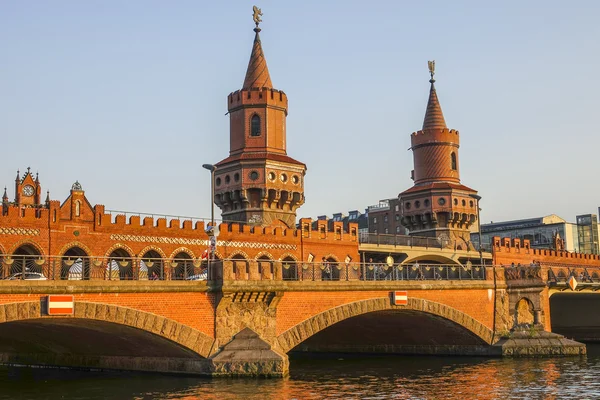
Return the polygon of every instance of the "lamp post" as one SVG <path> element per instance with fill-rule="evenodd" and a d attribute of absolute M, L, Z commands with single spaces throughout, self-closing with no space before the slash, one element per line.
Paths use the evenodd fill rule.
<path fill-rule="evenodd" d="M 480 212 L 480 204 L 481 196 L 480 196 L 476 194 L 470 194 L 469 196 L 477 201 L 477 209 L 478 231 L 479 252 L 480 260 L 480 265 L 483 266 L 482 245 L 481 227 Z"/>
<path fill-rule="evenodd" d="M 208 266 L 208 270 L 207 279 L 212 279 L 212 262 L 214 258 L 214 254 L 216 245 L 216 236 L 214 240 L 215 245 L 213 245 L 210 236 L 215 237 L 215 230 L 214 207 L 215 183 L 215 172 L 217 168 L 215 165 L 209 164 L 204 164 L 201 166 L 211 172 L 211 229 L 205 229 L 208 235 L 209 235 L 210 251 Z"/>

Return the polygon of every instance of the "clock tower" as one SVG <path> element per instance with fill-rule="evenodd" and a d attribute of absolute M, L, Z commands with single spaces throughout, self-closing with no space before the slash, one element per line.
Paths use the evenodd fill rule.
<path fill-rule="evenodd" d="M 305 164 L 295 160 L 287 155 L 286 144 L 286 119 L 288 111 L 288 100 L 285 93 L 273 87 L 260 39 L 258 25 L 260 18 L 255 14 L 255 36 L 248 66 L 242 89 L 229 94 L 227 99 L 228 113 L 230 117 L 230 151 L 228 157 L 216 164 L 215 177 L 215 204 L 221 209 L 223 221 L 234 221 L 260 225 L 282 224 L 291 228 L 296 226 L 296 211 L 304 202 L 304 178 L 306 170 Z"/>
<path fill-rule="evenodd" d="M 15 181 L 15 204 L 21 206 L 21 205 L 28 206 L 40 206 L 41 194 L 41 187 L 37 173 L 34 179 L 29 167 L 28 167 L 26 172 L 21 179 L 20 175 L 20 171 L 17 171 L 17 175 Z"/>

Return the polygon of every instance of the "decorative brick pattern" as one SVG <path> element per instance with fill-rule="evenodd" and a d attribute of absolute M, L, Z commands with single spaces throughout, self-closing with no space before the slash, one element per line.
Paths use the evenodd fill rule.
<path fill-rule="evenodd" d="M 13 235 L 35 236 L 39 236 L 41 230 L 37 229 L 22 228 L 14 227 L 2 227 L 4 228 L 0 228 L 0 234 Z"/>

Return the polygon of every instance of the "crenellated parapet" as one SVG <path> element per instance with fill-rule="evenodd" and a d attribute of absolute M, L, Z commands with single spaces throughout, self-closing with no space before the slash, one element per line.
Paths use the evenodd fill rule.
<path fill-rule="evenodd" d="M 455 145 L 457 148 L 459 144 L 459 131 L 454 129 L 442 128 L 430 128 L 422 130 L 411 133 L 411 145 L 413 149 L 416 147 L 428 144 L 433 142 L 437 143 L 438 142 L 446 143 L 449 145 Z"/>
<path fill-rule="evenodd" d="M 247 106 L 265 105 L 269 107 L 276 108 L 284 111 L 287 117 L 288 101 L 287 96 L 283 91 L 271 88 L 262 87 L 260 88 L 254 88 L 238 90 L 229 94 L 227 101 L 228 110 L 230 113 Z"/>
<path fill-rule="evenodd" d="M 538 264 L 545 265 L 560 264 L 576 266 L 589 266 L 600 267 L 600 255 L 594 254 L 587 254 L 551 249 L 538 249 L 532 248 L 528 239 L 522 240 L 515 238 L 502 238 L 495 235 L 492 239 L 492 250 L 495 264 L 500 265 L 525 265 Z"/>

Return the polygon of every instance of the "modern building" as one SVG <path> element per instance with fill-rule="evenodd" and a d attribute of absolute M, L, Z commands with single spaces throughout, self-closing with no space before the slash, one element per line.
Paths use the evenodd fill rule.
<path fill-rule="evenodd" d="M 557 233 L 564 241 L 564 246 L 565 250 L 573 252 L 581 252 L 579 244 L 577 224 L 571 223 L 556 215 L 553 214 L 548 216 L 516 220 L 490 223 L 481 225 L 482 237 L 482 243 L 484 248 L 489 248 L 494 236 L 514 239 L 529 240 L 532 248 L 553 248 L 553 238 Z M 474 242 L 478 243 L 478 235 L 474 234 L 472 237 Z M 596 235 L 596 244 L 597 242 L 597 233 Z"/>
<path fill-rule="evenodd" d="M 596 214 L 587 214 L 585 215 L 580 215 L 576 217 L 577 225 L 577 233 L 579 244 L 579 252 L 589 254 L 599 254 L 598 229 L 598 219 Z"/>

